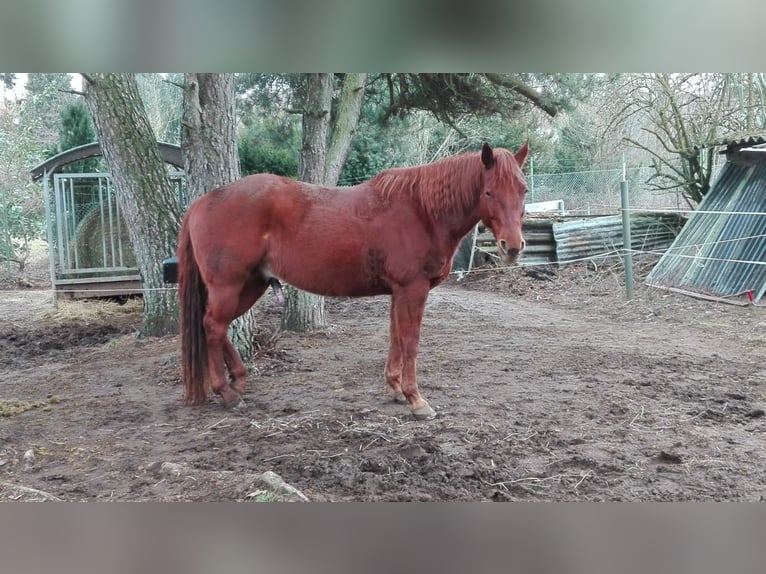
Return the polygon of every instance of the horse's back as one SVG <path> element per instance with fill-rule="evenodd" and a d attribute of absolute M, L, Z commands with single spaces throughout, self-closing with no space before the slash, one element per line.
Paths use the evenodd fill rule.
<path fill-rule="evenodd" d="M 301 199 L 300 183 L 285 177 L 268 174 L 253 174 L 210 191 L 193 202 L 188 210 L 187 217 L 198 234 L 205 234 L 210 241 L 215 237 L 222 241 L 239 237 L 245 238 L 261 232 L 267 228 L 271 222 L 277 221 L 288 213 L 297 213 L 304 209 L 306 202 Z"/>

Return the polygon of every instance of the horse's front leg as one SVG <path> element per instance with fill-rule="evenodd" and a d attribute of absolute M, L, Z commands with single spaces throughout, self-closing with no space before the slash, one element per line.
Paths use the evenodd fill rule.
<path fill-rule="evenodd" d="M 418 419 L 427 419 L 435 417 L 435 412 L 419 392 L 416 377 L 417 355 L 419 350 L 420 332 L 426 301 L 431 286 L 427 283 L 408 286 L 394 291 L 392 299 L 392 314 L 395 320 L 399 350 L 401 354 L 401 391 L 408 402 L 413 416 Z M 396 359 L 395 352 L 390 352 L 389 361 L 393 353 Z"/>
<path fill-rule="evenodd" d="M 390 347 L 384 373 L 385 379 L 389 387 L 389 391 L 392 398 L 397 402 L 403 403 L 407 401 L 402 391 L 402 353 L 401 344 L 396 317 L 394 301 L 392 297 L 390 313 Z"/>

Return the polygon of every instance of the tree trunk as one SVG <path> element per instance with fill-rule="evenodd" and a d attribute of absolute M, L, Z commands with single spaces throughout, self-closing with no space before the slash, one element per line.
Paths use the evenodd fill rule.
<path fill-rule="evenodd" d="M 303 136 L 299 179 L 308 183 L 324 184 L 325 166 L 328 139 L 330 128 L 333 78 L 333 74 L 307 74 L 306 91 L 304 98 L 303 123 Z M 298 290 L 286 284 L 285 293 L 287 301 L 282 320 L 282 327 L 287 330 L 303 332 L 318 329 L 324 329 L 327 325 L 323 297 Z"/>
<path fill-rule="evenodd" d="M 304 96 L 302 127 L 303 134 L 299 180 L 324 186 L 325 180 L 327 149 L 331 124 L 331 112 L 333 88 L 333 74 L 315 74 L 307 74 L 306 92 Z"/>
<path fill-rule="evenodd" d="M 306 182 L 330 186 L 336 185 L 358 123 L 367 74 L 347 74 L 344 80 L 334 125 L 331 124 L 331 113 L 333 89 L 333 74 L 307 74 L 307 81 L 303 117 L 303 140 L 299 179 Z M 324 298 L 286 286 L 287 304 L 283 315 L 282 328 L 294 331 L 307 331 L 326 328 Z"/>
<path fill-rule="evenodd" d="M 168 179 L 166 170 L 141 100 L 134 74 L 83 74 L 85 98 L 92 115 L 103 155 L 107 163 L 142 279 L 144 294 L 144 311 L 140 336 L 159 336 L 178 332 L 178 313 L 176 291 L 166 288 L 163 281 L 161 261 L 175 252 L 181 212 L 176 195 Z"/>
<path fill-rule="evenodd" d="M 332 134 L 327 154 L 324 184 L 331 186 L 336 185 L 348 154 L 349 148 L 356 131 L 361 111 L 367 74 L 362 72 L 354 74 L 346 74 L 344 80 L 340 98 L 338 103 L 335 123 L 332 127 Z"/>
<path fill-rule="evenodd" d="M 237 139 L 233 74 L 203 74 L 187 73 L 185 83 L 181 141 L 181 147 L 187 181 L 187 190 L 189 201 L 203 195 L 213 189 L 231 182 L 240 177 L 239 161 L 237 147 Z"/>
<path fill-rule="evenodd" d="M 211 190 L 238 179 L 240 174 L 237 140 L 234 79 L 234 74 L 205 74 L 187 73 L 185 84 L 181 142 L 189 202 Z M 255 313 L 252 309 L 232 323 L 229 330 L 229 336 L 243 359 L 249 358 L 254 352 Z"/>

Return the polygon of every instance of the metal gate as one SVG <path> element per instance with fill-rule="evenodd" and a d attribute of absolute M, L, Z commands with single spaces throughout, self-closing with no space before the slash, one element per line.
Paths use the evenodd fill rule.
<path fill-rule="evenodd" d="M 57 296 L 82 297 L 121 295 L 141 292 L 141 282 L 128 234 L 110 177 L 104 173 L 57 173 L 52 175 L 53 189 L 49 190 L 46 177 L 45 185 L 50 253 L 51 279 Z M 177 189 L 179 198 L 183 195 L 183 172 L 174 172 L 169 175 L 171 182 Z"/>

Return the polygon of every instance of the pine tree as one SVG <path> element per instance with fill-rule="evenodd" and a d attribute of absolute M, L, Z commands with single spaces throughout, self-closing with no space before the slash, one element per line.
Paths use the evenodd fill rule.
<path fill-rule="evenodd" d="M 65 105 L 60 115 L 58 153 L 62 152 L 70 149 L 96 141 L 96 136 L 90 114 L 85 103 L 80 100 Z M 63 167 L 60 171 L 70 173 L 91 173 L 97 171 L 99 160 L 95 158 L 89 158 Z"/>

